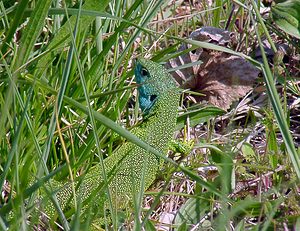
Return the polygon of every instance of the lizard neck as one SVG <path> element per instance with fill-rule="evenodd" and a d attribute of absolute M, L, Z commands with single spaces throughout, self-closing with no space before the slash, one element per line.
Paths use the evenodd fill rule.
<path fill-rule="evenodd" d="M 168 147 L 168 144 L 172 138 L 175 129 L 178 110 L 179 99 L 180 95 L 177 89 L 172 89 L 157 97 L 157 98 L 148 115 L 146 115 L 142 124 L 142 127 L 147 129 L 147 133 L 144 135 L 143 139 L 148 143 L 156 148 L 161 152 L 165 152 Z"/>
<path fill-rule="evenodd" d="M 174 89 L 175 90 L 172 89 L 157 97 L 156 101 L 154 102 L 152 107 L 149 111 L 144 117 L 144 123 L 149 121 L 150 123 L 154 123 L 167 120 L 168 118 L 172 118 L 177 117 L 177 111 L 179 100 L 179 95 L 178 90 Z"/>

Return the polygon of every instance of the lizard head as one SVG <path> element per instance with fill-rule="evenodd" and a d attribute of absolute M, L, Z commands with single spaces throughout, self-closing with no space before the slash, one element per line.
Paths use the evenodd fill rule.
<path fill-rule="evenodd" d="M 136 65 L 134 70 L 135 76 L 136 81 L 138 85 L 139 97 L 139 103 L 142 110 L 144 114 L 148 113 L 158 98 L 163 94 L 173 89 L 177 89 L 176 84 L 174 80 L 164 67 L 152 61 L 141 58 L 136 61 Z"/>

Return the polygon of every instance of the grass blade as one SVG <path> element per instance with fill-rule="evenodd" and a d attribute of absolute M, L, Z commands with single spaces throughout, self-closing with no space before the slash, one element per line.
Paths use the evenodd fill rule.
<path fill-rule="evenodd" d="M 268 62 L 259 33 L 253 18 L 252 18 L 255 28 L 258 40 L 260 47 L 263 60 L 263 65 L 261 65 L 269 99 L 273 108 L 274 114 L 278 124 L 280 130 L 289 156 L 295 171 L 297 175 L 298 179 L 300 179 L 300 160 L 295 147 L 293 139 L 288 126 L 286 118 L 282 109 L 282 106 L 276 89 L 273 75 L 269 66 Z M 254 8 L 256 7 L 255 3 L 252 0 Z M 268 34 L 267 30 L 263 31 Z M 263 24 L 263 21 L 259 22 Z"/>

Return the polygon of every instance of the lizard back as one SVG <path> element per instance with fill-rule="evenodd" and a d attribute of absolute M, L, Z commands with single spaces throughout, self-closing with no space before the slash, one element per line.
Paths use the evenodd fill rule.
<path fill-rule="evenodd" d="M 140 108 L 142 109 L 144 115 L 144 119 L 141 125 L 131 130 L 133 134 L 156 149 L 160 152 L 166 154 L 168 149 L 168 145 L 172 138 L 176 124 L 177 111 L 180 94 L 175 82 L 165 68 L 158 64 L 146 59 L 139 59 L 136 64 L 135 71 L 135 76 L 138 87 Z M 132 198 L 132 194 L 145 190 L 152 184 L 161 165 L 162 161 L 155 155 L 130 142 L 126 142 L 104 160 L 105 172 L 109 181 L 109 190 L 112 196 L 113 202 L 116 207 L 124 203 Z M 80 188 L 76 191 L 76 195 L 81 201 L 85 201 L 93 193 L 103 184 L 103 180 L 100 166 L 99 165 L 92 168 L 86 175 L 81 183 Z M 56 194 L 58 200 L 63 210 L 73 203 L 71 185 L 64 185 Z M 46 205 L 46 213 L 51 216 L 55 210 L 51 202 Z M 106 200 L 104 194 L 94 197 L 102 202 Z"/>

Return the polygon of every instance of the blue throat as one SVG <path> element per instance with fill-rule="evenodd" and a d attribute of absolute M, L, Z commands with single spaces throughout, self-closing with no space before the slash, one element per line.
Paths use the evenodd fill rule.
<path fill-rule="evenodd" d="M 139 86 L 138 85 L 139 97 L 139 104 L 142 111 L 144 115 L 147 115 L 151 109 L 155 102 L 157 98 L 157 95 L 153 94 L 151 94 L 151 90 L 149 86 L 146 83 L 148 77 L 146 76 L 144 76 L 140 73 L 143 73 L 142 69 L 143 69 L 142 65 L 139 63 L 137 63 L 135 69 L 134 69 L 136 81 Z"/>

